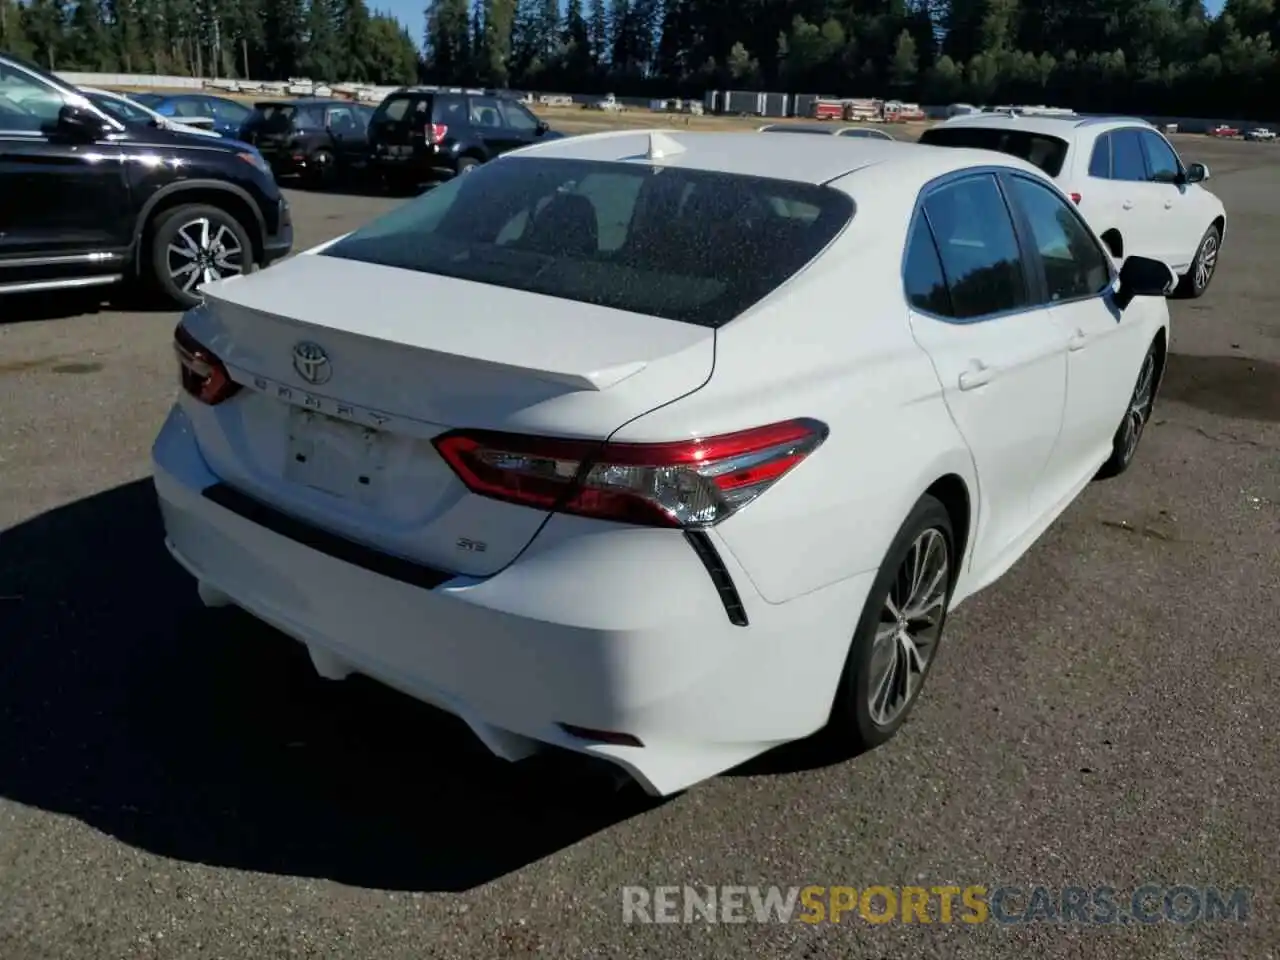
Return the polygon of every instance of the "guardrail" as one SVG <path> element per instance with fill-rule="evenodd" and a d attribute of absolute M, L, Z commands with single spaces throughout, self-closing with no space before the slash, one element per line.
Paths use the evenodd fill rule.
<path fill-rule="evenodd" d="M 378 103 L 397 87 L 350 83 L 318 84 L 310 80 L 264 82 L 176 76 L 110 73 L 59 72 L 58 76 L 70 83 L 80 86 L 142 88 L 163 88 L 181 90 L 260 94 L 267 96 L 313 95 L 328 96 L 336 94 L 371 103 Z M 1210 118 L 1153 116 L 1138 114 L 1162 129 L 1175 124 L 1180 132 L 1203 133 L 1223 124 L 1243 129 L 1273 126 L 1271 121 Z M 540 91 L 534 97 L 549 96 L 570 101 L 577 106 L 601 100 L 600 94 L 562 94 Z M 649 109 L 654 102 L 652 98 L 618 97 L 618 103 L 632 109 Z M 947 106 L 924 106 L 924 113 L 933 120 L 946 116 Z M 1104 115 L 1083 113 L 1082 117 Z"/>

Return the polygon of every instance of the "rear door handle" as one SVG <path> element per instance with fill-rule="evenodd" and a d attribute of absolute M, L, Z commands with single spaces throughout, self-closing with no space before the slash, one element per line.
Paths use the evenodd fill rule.
<path fill-rule="evenodd" d="M 971 368 L 962 372 L 959 376 L 958 381 L 959 388 L 963 391 L 971 390 L 985 385 L 992 379 L 994 371 L 976 360 Z"/>
<path fill-rule="evenodd" d="M 1133 203 L 1129 200 L 1125 200 L 1122 204 L 1122 209 L 1127 210 L 1131 210 L 1133 207 Z"/>
<path fill-rule="evenodd" d="M 1080 350 L 1087 345 L 1089 338 L 1087 334 L 1081 330 L 1076 330 L 1069 340 L 1068 343 L 1069 350 L 1074 351 Z"/>

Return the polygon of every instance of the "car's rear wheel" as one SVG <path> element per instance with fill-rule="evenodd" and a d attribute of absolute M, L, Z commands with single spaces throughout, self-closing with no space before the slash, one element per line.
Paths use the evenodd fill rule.
<path fill-rule="evenodd" d="M 1206 292 L 1216 271 L 1221 245 L 1221 233 L 1217 225 L 1211 225 L 1203 237 L 1190 267 L 1187 272 L 1181 279 L 1175 293 L 1177 297 L 1187 299 L 1199 298 Z"/>
<path fill-rule="evenodd" d="M 202 299 L 198 289 L 202 284 L 252 271 L 254 260 L 252 244 L 246 228 L 229 212 L 214 206 L 195 204 L 174 208 L 163 215 L 153 231 L 150 251 L 152 274 L 155 283 L 166 296 L 184 309 L 197 305 Z"/>
<path fill-rule="evenodd" d="M 469 173 L 480 165 L 480 161 L 473 157 L 462 157 L 457 161 L 456 168 L 456 176 L 462 176 Z"/>
<path fill-rule="evenodd" d="M 1096 479 L 1106 479 L 1117 476 L 1126 471 L 1132 463 L 1137 449 L 1153 410 L 1155 394 L 1159 379 L 1160 353 L 1157 342 L 1153 341 L 1141 365 L 1137 380 L 1122 422 L 1113 438 L 1112 454 L 1096 475 Z"/>
<path fill-rule="evenodd" d="M 829 726 L 843 746 L 857 752 L 875 747 L 889 740 L 904 723 L 916 701 L 937 655 L 955 577 L 954 534 L 949 514 L 941 502 L 927 494 L 917 502 L 891 544 L 873 584 L 856 629 Z"/>

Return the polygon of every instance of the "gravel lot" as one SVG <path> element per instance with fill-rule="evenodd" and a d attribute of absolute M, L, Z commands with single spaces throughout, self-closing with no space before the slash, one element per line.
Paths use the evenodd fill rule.
<path fill-rule="evenodd" d="M 940 666 L 911 722 L 888 747 L 853 760 L 820 767 L 812 750 L 792 749 L 659 805 L 612 793 L 575 764 L 504 765 L 485 756 L 455 722 L 370 685 L 328 689 L 311 678 L 295 646 L 237 614 L 199 610 L 192 584 L 166 556 L 148 478 L 147 450 L 176 389 L 170 337 L 176 316 L 59 300 L 0 300 L 0 859 L 0 958 L 486 958 L 532 956 L 695 958 L 1116 957 L 1274 957 L 1280 940 L 1277 900 L 1280 752 L 1276 615 L 1280 605 L 1280 147 L 1192 139 L 1179 144 L 1187 157 L 1208 161 L 1230 218 L 1222 268 L 1204 300 L 1176 304 L 1168 382 L 1134 468 L 1124 478 L 1091 487 L 1007 577 L 954 615 Z M 1033 885 L 1133 888 L 1144 882 L 1253 888 L 1249 923 L 1128 925 L 868 924 L 624 925 L 620 888 L 630 884 Z M 351 228 L 393 203 L 381 198 L 293 193 L 299 250 Z"/>

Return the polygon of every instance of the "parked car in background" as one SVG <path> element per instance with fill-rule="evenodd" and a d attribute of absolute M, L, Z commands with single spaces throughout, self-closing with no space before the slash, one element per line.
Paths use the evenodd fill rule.
<path fill-rule="evenodd" d="M 311 186 L 328 186 L 368 166 L 368 131 L 373 108 L 347 100 L 326 98 L 300 98 L 286 101 L 264 101 L 256 104 L 241 131 L 241 139 L 253 145 L 265 156 L 275 172 L 281 176 L 299 175 Z"/>
<path fill-rule="evenodd" d="M 237 101 L 207 94 L 185 94 L 169 95 L 147 92 L 129 94 L 130 98 L 162 115 L 186 123 L 210 124 L 210 128 L 225 137 L 238 138 L 240 130 L 251 111 L 249 107 Z"/>
<path fill-rule="evenodd" d="M 180 307 L 199 303 L 202 283 L 246 273 L 286 255 L 293 245 L 290 209 L 262 158 L 234 141 L 121 119 L 74 87 L 32 64 L 0 55 L 0 290 L 0 294 L 99 287 L 137 279 L 150 282 Z"/>
<path fill-rule="evenodd" d="M 1112 117 L 1083 117 L 1072 114 L 1030 116 L 994 113 L 956 117 L 921 134 L 921 144 L 993 150 L 1026 159 L 1049 174 L 1079 207 L 1119 261 L 1135 253 L 1168 263 L 1180 277 L 1177 295 L 1194 298 L 1205 294 L 1215 273 L 1226 226 L 1224 204 L 1202 185 L 1211 177 L 1208 167 L 1200 163 L 1185 165 L 1168 139 L 1150 123 L 1136 118 Z"/>
<path fill-rule="evenodd" d="M 886 140 L 894 139 L 889 133 L 878 128 L 863 125 L 835 127 L 829 124 L 803 124 L 780 123 L 764 125 L 758 128 L 758 132 L 777 133 L 801 133 L 858 138 Z"/>
<path fill-rule="evenodd" d="M 1277 136 L 1276 132 L 1268 128 L 1259 127 L 1248 130 L 1244 135 L 1244 138 L 1249 141 L 1260 142 L 1268 142 L 1276 140 Z"/>
<path fill-rule="evenodd" d="M 404 88 L 388 95 L 377 108 L 369 127 L 371 164 L 391 190 L 408 190 L 425 181 L 466 173 L 494 157 L 530 144 L 562 137 L 521 103 L 491 90 L 461 90 L 446 92 L 428 88 Z"/>
<path fill-rule="evenodd" d="M 1219 138 L 1233 139 L 1241 136 L 1241 129 L 1223 124 L 1214 127 L 1207 131 L 1207 135 Z"/>
<path fill-rule="evenodd" d="M 221 139 L 221 135 L 213 129 L 213 118 L 193 118 L 188 122 L 182 122 L 165 116 L 122 94 L 88 87 L 80 87 L 81 92 L 96 106 L 108 114 L 125 123 L 147 124 L 184 133 Z"/>
<path fill-rule="evenodd" d="M 903 725 L 936 659 L 948 612 L 1004 574 L 1093 479 L 1128 469 L 1152 411 L 1168 348 L 1170 268 L 1134 255 L 1120 272 L 1074 205 L 1032 164 L 983 151 L 730 133 L 611 132 L 536 144 L 460 176 L 333 242 L 250 278 L 213 285 L 174 331 L 182 389 L 153 446 L 153 472 L 169 548 L 211 606 L 234 604 L 300 640 L 323 678 L 362 674 L 459 715 L 494 754 L 515 761 L 551 744 L 617 764 L 651 793 L 667 795 L 823 727 L 854 750 L 882 745 Z"/>

